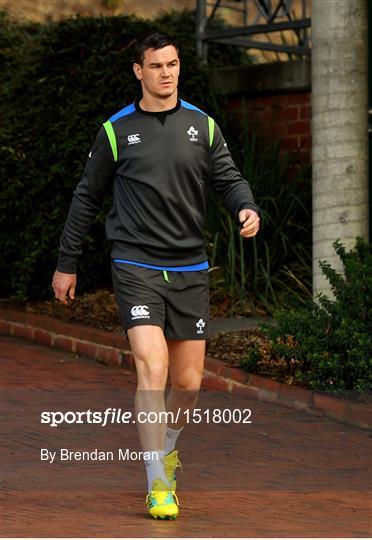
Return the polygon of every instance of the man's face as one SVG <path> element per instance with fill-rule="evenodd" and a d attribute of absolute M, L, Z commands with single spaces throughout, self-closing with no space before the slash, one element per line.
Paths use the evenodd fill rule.
<path fill-rule="evenodd" d="M 174 46 L 169 45 L 155 51 L 153 48 L 145 50 L 143 65 L 135 63 L 133 67 L 137 79 L 141 81 L 143 93 L 148 93 L 155 97 L 169 97 L 175 93 L 177 89 L 180 69 L 180 63 L 177 51 Z"/>

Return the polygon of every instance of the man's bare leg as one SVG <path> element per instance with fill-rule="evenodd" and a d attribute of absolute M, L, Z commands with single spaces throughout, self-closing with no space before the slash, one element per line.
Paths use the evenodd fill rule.
<path fill-rule="evenodd" d="M 135 401 L 135 411 L 137 418 L 137 424 L 141 446 L 144 451 L 164 450 L 166 421 L 151 423 L 147 422 L 143 423 L 138 421 L 138 414 L 142 412 L 142 418 L 150 412 L 158 413 L 165 410 L 164 394 L 168 373 L 168 350 L 166 341 L 164 337 L 163 331 L 160 327 L 151 325 L 139 325 L 128 330 L 128 336 L 135 362 L 138 380 Z"/>
<path fill-rule="evenodd" d="M 179 511 L 179 503 L 176 494 L 171 490 L 169 481 L 164 467 L 166 423 L 166 419 L 159 420 L 159 414 L 165 411 L 164 394 L 168 373 L 168 350 L 163 331 L 160 327 L 151 325 L 140 325 L 128 330 L 128 336 L 135 361 L 138 381 L 135 399 L 135 410 L 140 441 L 143 450 L 152 454 L 145 456 L 144 462 L 146 470 L 148 486 L 148 493 L 146 497 L 146 505 L 151 515 L 155 517 L 175 519 Z M 140 421 L 140 413 L 147 415 L 151 413 L 154 418 L 150 421 L 144 422 Z"/>
<path fill-rule="evenodd" d="M 169 355 L 169 369 L 171 381 L 171 389 L 167 397 L 166 406 L 168 412 L 172 412 L 172 421 L 168 416 L 168 422 L 166 430 L 165 453 L 164 460 L 165 468 L 165 472 L 172 490 L 176 491 L 176 470 L 181 466 L 176 449 L 177 440 L 184 426 L 187 422 L 187 417 L 184 411 L 188 410 L 191 415 L 197 400 L 200 388 L 203 373 L 205 352 L 205 340 L 167 340 Z"/>
<path fill-rule="evenodd" d="M 168 422 L 168 427 L 175 430 L 179 430 L 185 425 L 187 418 L 183 411 L 189 409 L 191 413 L 196 403 L 201 384 L 203 374 L 205 354 L 205 340 L 167 340 L 169 359 L 169 372 L 171 380 L 171 389 L 167 397 L 166 406 L 167 411 L 172 411 L 174 420 L 175 419 L 178 409 L 182 409 L 177 422 L 172 423 Z"/>

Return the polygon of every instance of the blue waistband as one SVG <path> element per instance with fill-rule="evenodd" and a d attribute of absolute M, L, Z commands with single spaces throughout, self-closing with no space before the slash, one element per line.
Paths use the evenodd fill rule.
<path fill-rule="evenodd" d="M 192 265 L 182 266 L 162 266 L 147 264 L 129 260 L 119 259 L 113 259 L 113 262 L 133 265 L 153 269 L 171 271 L 177 272 L 177 271 L 181 272 L 186 271 L 195 271 L 208 269 L 209 267 L 208 261 L 204 261 L 204 262 Z"/>

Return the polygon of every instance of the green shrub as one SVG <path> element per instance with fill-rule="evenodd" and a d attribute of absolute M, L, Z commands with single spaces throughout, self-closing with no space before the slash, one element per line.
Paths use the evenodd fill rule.
<path fill-rule="evenodd" d="M 281 305 L 299 305 L 311 297 L 312 283 L 312 256 L 311 173 L 309 164 L 296 162 L 297 155 L 282 155 L 279 151 L 279 145 L 267 144 L 262 141 L 253 127 L 244 122 L 244 129 L 240 131 L 236 128 L 239 123 L 235 121 L 235 129 L 232 125 L 232 118 L 225 118 L 222 124 L 228 126 L 227 137 L 230 148 L 245 178 L 250 182 L 256 201 L 262 212 L 260 232 L 254 239 L 245 240 L 241 238 L 230 214 L 219 205 L 213 203 L 209 212 L 208 229 L 210 236 L 210 261 L 223 270 L 223 280 L 220 272 L 213 272 L 212 287 L 217 288 L 223 285 L 235 302 L 231 304 L 231 313 L 242 311 L 245 304 L 254 302 L 264 307 L 266 311 L 272 312 Z"/>
<path fill-rule="evenodd" d="M 277 325 L 264 330 L 271 341 L 271 355 L 274 360 L 284 362 L 288 374 L 292 375 L 294 381 L 315 389 L 335 393 L 363 392 L 371 389 L 372 373 L 372 247 L 359 237 L 354 250 L 347 252 L 340 242 L 336 241 L 333 245 L 343 264 L 344 272 L 340 274 L 326 262 L 320 262 L 322 272 L 330 283 L 333 295 L 332 299 L 323 294 L 318 295 L 317 300 L 309 302 L 304 309 L 279 312 L 276 317 Z M 257 361 L 257 350 L 254 350 L 252 361 Z"/>

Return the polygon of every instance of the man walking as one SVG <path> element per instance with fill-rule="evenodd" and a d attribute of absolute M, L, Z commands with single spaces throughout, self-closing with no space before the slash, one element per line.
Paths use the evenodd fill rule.
<path fill-rule="evenodd" d="M 112 245 L 112 266 L 113 286 L 123 326 L 127 333 L 135 361 L 138 380 L 135 403 L 136 412 L 174 412 L 173 422 L 137 423 L 142 449 L 154 458 L 145 461 L 148 482 L 147 507 L 153 517 L 174 519 L 179 513 L 176 492 L 176 470 L 180 465 L 176 443 L 186 421 L 184 411 L 194 407 L 201 384 L 209 319 L 208 264 L 204 247 L 204 229 L 208 186 L 219 193 L 241 227 L 240 236 L 247 238 L 255 236 L 259 228 L 258 208 L 255 204 L 249 185 L 241 176 L 231 157 L 219 128 L 209 116 L 196 107 L 178 98 L 178 80 L 180 72 L 179 48 L 168 34 L 154 33 L 137 44 L 133 66 L 134 72 L 142 87 L 142 98 L 113 115 L 100 129 L 92 148 L 82 177 L 75 191 L 60 243 L 60 255 L 53 281 L 53 288 L 57 299 L 63 303 L 74 299 L 76 283 L 76 267 L 84 239 L 95 216 L 100 209 L 103 195 L 112 185 L 113 193 L 113 206 L 106 219 L 106 234 Z M 164 394 L 168 373 L 171 381 L 171 388 L 165 404 Z"/>

